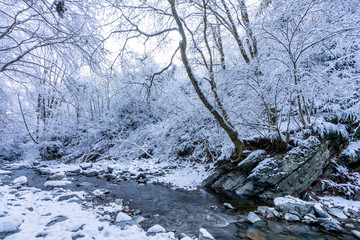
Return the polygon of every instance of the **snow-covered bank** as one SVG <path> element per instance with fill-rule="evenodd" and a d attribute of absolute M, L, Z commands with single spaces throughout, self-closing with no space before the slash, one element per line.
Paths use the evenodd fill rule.
<path fill-rule="evenodd" d="M 77 199 L 84 199 L 85 192 L 73 192 L 61 190 L 48 192 L 33 188 L 26 187 L 19 189 L 8 186 L 0 186 L 0 238 L 5 237 L 6 240 L 17 239 L 34 239 L 40 237 L 45 237 L 52 240 L 71 239 L 122 239 L 126 240 L 143 239 L 175 239 L 173 232 L 163 232 L 154 234 L 150 234 L 143 230 L 136 224 L 126 224 L 122 228 L 104 220 L 104 218 L 97 208 L 85 208 L 71 197 L 67 200 L 62 200 L 61 196 L 77 196 Z M 113 205 L 105 209 L 108 211 L 117 211 L 120 209 Z"/>

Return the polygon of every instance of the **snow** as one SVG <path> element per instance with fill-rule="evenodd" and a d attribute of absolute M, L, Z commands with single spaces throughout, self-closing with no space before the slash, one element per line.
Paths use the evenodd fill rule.
<path fill-rule="evenodd" d="M 150 233 L 161 233 L 166 232 L 165 228 L 164 228 L 161 226 L 157 224 L 155 225 L 150 228 L 149 228 L 147 232 Z"/>
<path fill-rule="evenodd" d="M 260 156 L 266 155 L 266 151 L 264 150 L 258 149 L 260 150 L 256 150 L 250 153 L 245 159 L 241 161 L 238 165 L 240 167 L 245 164 L 249 161 L 251 161 L 255 158 L 262 157 Z"/>
<path fill-rule="evenodd" d="M 343 154 L 349 156 L 356 157 L 358 152 L 359 154 L 360 152 L 360 140 L 354 142 L 350 142 L 348 146 L 342 153 Z"/>
<path fill-rule="evenodd" d="M 72 203 L 65 201 L 58 202 L 56 194 L 45 191 L 40 191 L 35 188 L 24 188 L 22 192 L 17 192 L 15 197 L 12 187 L 7 186 L 0 186 L 0 209 L 10 214 L 0 217 L 0 231 L 12 231 L 19 229 L 20 231 L 6 237 L 6 240 L 31 239 L 37 239 L 36 236 L 46 236 L 46 239 L 58 240 L 67 239 L 72 239 L 75 235 L 84 237 L 80 239 L 111 239 L 134 240 L 176 240 L 173 232 L 157 234 L 154 236 L 146 236 L 146 232 L 135 225 L 122 229 L 114 225 L 109 225 L 109 223 L 100 221 L 100 216 L 93 208 L 83 208 L 80 204 Z M 67 194 L 74 194 L 81 195 L 81 193 L 68 191 Z M 41 201 L 45 198 L 49 199 L 49 201 Z M 31 207 L 32 211 L 27 210 Z M 127 219 L 131 218 L 127 215 Z"/>
<path fill-rule="evenodd" d="M 267 158 L 262 161 L 253 169 L 251 173 L 248 177 L 248 178 L 252 178 L 250 177 L 258 175 L 265 169 L 274 168 L 272 169 L 277 168 L 276 164 L 275 163 L 275 159 L 271 157 L 272 158 Z"/>
<path fill-rule="evenodd" d="M 8 215 L 10 216 L 1 217 L 0 220 L 0 233 L 5 232 L 12 232 L 17 230 L 22 223 L 23 221 L 21 217 L 22 216 L 12 215 Z"/>
<path fill-rule="evenodd" d="M 99 189 L 97 189 L 92 192 L 93 194 L 94 195 L 98 197 L 103 196 L 104 196 L 104 191 Z"/>
<path fill-rule="evenodd" d="M 326 196 L 324 197 L 320 197 L 320 202 L 324 205 L 328 207 L 337 207 L 344 208 L 344 210 L 351 209 L 355 211 L 360 211 L 360 201 L 347 200 L 347 199 L 341 197 L 335 196 Z"/>
<path fill-rule="evenodd" d="M 121 212 L 119 212 L 116 218 L 116 222 L 130 221 L 133 219 L 125 213 Z"/>
<path fill-rule="evenodd" d="M 65 186 L 73 183 L 70 181 L 46 181 L 44 184 L 45 187 L 60 187 Z"/>
<path fill-rule="evenodd" d="M 284 197 L 278 197 L 274 199 L 274 205 L 276 206 L 283 205 L 288 203 L 295 204 L 293 203 L 305 205 L 309 203 L 298 198 L 293 197 L 289 195 L 288 195 Z"/>

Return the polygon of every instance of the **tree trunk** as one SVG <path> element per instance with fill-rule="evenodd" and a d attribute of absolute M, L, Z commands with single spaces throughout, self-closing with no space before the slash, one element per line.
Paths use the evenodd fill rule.
<path fill-rule="evenodd" d="M 236 160 L 240 160 L 244 147 L 243 141 L 240 141 L 238 132 L 229 124 L 227 122 L 223 117 L 211 104 L 207 99 L 201 90 L 197 79 L 189 62 L 186 52 L 187 44 L 187 40 L 183 26 L 179 16 L 178 15 L 175 6 L 175 0 L 170 0 L 171 8 L 173 16 L 177 24 L 179 29 L 178 29 L 182 39 L 180 42 L 180 48 L 181 58 L 185 68 L 188 76 L 198 96 L 204 105 L 210 112 L 214 117 L 219 124 L 225 131 L 233 143 L 236 149 Z"/>

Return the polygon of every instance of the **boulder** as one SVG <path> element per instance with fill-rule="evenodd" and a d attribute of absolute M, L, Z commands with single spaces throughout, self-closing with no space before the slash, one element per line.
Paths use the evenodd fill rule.
<path fill-rule="evenodd" d="M 329 164 L 330 155 L 326 143 L 322 144 L 316 137 L 310 136 L 309 138 L 298 143 L 298 146 L 292 149 L 285 154 L 278 154 L 271 157 L 267 157 L 267 153 L 263 150 L 257 150 L 249 154 L 244 160 L 239 163 L 235 163 L 230 161 L 221 161 L 216 168 L 211 176 L 210 176 L 203 182 L 204 186 L 219 190 L 232 191 L 239 195 L 245 195 L 252 196 L 256 195 L 265 198 L 274 198 L 278 196 L 291 195 L 299 196 L 311 186 L 319 177 L 323 173 L 323 169 Z"/>

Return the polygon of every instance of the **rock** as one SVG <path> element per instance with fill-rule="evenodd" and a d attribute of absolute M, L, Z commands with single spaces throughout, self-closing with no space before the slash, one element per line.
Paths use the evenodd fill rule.
<path fill-rule="evenodd" d="M 301 221 L 304 223 L 309 224 L 311 224 L 317 222 L 317 221 L 316 217 L 315 219 L 309 216 L 310 215 L 305 215 Z"/>
<path fill-rule="evenodd" d="M 76 168 L 69 170 L 65 171 L 65 174 L 68 176 L 76 176 L 80 174 L 81 170 L 80 168 Z"/>
<path fill-rule="evenodd" d="M 91 168 L 92 168 L 93 165 L 94 164 L 85 162 L 80 164 L 80 168 L 83 170 L 87 170 Z"/>
<path fill-rule="evenodd" d="M 97 197 L 101 198 L 105 197 L 105 191 L 103 190 L 97 189 L 93 191 L 92 194 Z"/>
<path fill-rule="evenodd" d="M 12 181 L 13 183 L 13 184 L 17 185 L 21 185 L 23 186 L 28 184 L 28 180 L 26 176 L 21 176 L 16 178 Z"/>
<path fill-rule="evenodd" d="M 35 237 L 38 238 L 44 238 L 50 233 L 48 232 L 40 232 L 36 234 Z"/>
<path fill-rule="evenodd" d="M 330 218 L 330 216 L 327 212 L 323 210 L 321 204 L 317 203 L 315 203 L 314 206 L 315 213 L 320 217 L 323 218 Z"/>
<path fill-rule="evenodd" d="M 105 174 L 104 177 L 107 181 L 111 181 L 115 179 L 117 177 L 115 175 L 108 173 L 109 174 Z"/>
<path fill-rule="evenodd" d="M 300 218 L 296 215 L 290 213 L 286 213 L 284 217 L 287 221 L 300 221 Z"/>
<path fill-rule="evenodd" d="M 72 182 L 70 181 L 46 181 L 44 184 L 45 187 L 63 187 L 67 185 L 72 184 Z"/>
<path fill-rule="evenodd" d="M 113 172 L 114 168 L 109 166 L 107 168 L 107 172 L 111 174 Z"/>
<path fill-rule="evenodd" d="M 354 236 L 358 239 L 360 239 L 360 232 L 355 230 L 352 230 L 351 232 L 353 236 Z"/>
<path fill-rule="evenodd" d="M 62 222 L 68 219 L 67 217 L 62 215 L 59 215 L 55 217 L 45 226 L 48 227 L 49 227 L 59 222 Z"/>
<path fill-rule="evenodd" d="M 70 203 L 76 203 L 81 205 L 83 202 L 81 199 L 71 199 L 67 202 Z"/>
<path fill-rule="evenodd" d="M 260 232 L 251 232 L 253 233 L 249 233 L 246 235 L 249 239 L 254 240 L 263 240 L 265 239 Z"/>
<path fill-rule="evenodd" d="M 161 226 L 157 224 L 148 229 L 147 233 L 156 233 L 154 234 L 159 233 L 164 233 L 166 232 L 165 228 L 164 228 Z"/>
<path fill-rule="evenodd" d="M 250 212 L 247 217 L 246 220 L 252 223 L 254 223 L 258 221 L 261 221 L 261 217 L 260 219 L 254 212 Z"/>
<path fill-rule="evenodd" d="M 85 237 L 86 236 L 82 233 L 78 232 L 79 233 L 74 233 L 71 235 L 72 239 L 73 240 L 77 240 L 77 239 Z"/>
<path fill-rule="evenodd" d="M 51 173 L 52 172 L 48 169 L 44 168 L 38 168 L 34 170 L 40 175 L 50 175 Z"/>
<path fill-rule="evenodd" d="M 349 207 L 348 212 L 349 214 L 355 217 L 359 217 L 360 216 L 360 212 L 354 210 L 350 208 Z"/>
<path fill-rule="evenodd" d="M 83 172 L 84 175 L 88 177 L 94 177 L 99 175 L 99 173 L 98 172 L 94 170 L 89 170 L 91 171 L 87 171 Z"/>
<path fill-rule="evenodd" d="M 200 228 L 199 231 L 199 236 L 198 240 L 215 240 L 215 239 L 206 229 L 202 228 Z"/>
<path fill-rule="evenodd" d="M 318 218 L 318 222 L 321 227 L 328 231 L 335 232 L 340 232 L 344 231 L 342 229 L 334 219 L 328 218 Z"/>
<path fill-rule="evenodd" d="M 57 173 L 53 175 L 52 175 L 47 178 L 47 180 L 55 181 L 59 181 L 64 179 L 66 177 L 65 174 L 66 173 Z"/>
<path fill-rule="evenodd" d="M 99 221 L 106 221 L 110 222 L 111 220 L 111 216 L 109 215 L 103 215 L 105 216 L 101 216 L 99 219 Z"/>
<path fill-rule="evenodd" d="M 329 164 L 330 156 L 326 143 L 321 143 L 315 136 L 311 136 L 307 139 L 300 142 L 299 146 L 292 149 L 286 153 L 285 158 L 282 154 L 278 154 L 272 157 L 266 157 L 266 152 L 262 150 L 255 151 L 240 163 L 236 163 L 229 161 L 220 161 L 213 174 L 204 181 L 203 185 L 207 187 L 234 192 L 239 195 L 259 196 L 263 198 L 274 198 L 278 196 L 289 195 L 293 195 L 297 196 L 308 189 L 319 177 L 323 173 L 323 169 Z"/>
<path fill-rule="evenodd" d="M 63 195 L 58 198 L 59 203 L 61 201 L 63 201 L 68 200 L 72 198 L 76 198 L 81 200 L 81 198 L 76 194 L 66 194 L 68 195 Z"/>
<path fill-rule="evenodd" d="M 180 240 L 193 240 L 193 239 L 187 236 L 183 236 L 185 237 L 180 238 Z"/>
<path fill-rule="evenodd" d="M 272 219 L 275 219 L 276 218 L 274 214 L 274 213 L 273 214 L 272 212 L 267 214 L 266 213 L 265 218 L 270 220 Z"/>
<path fill-rule="evenodd" d="M 234 209 L 233 206 L 229 203 L 223 203 L 224 207 L 230 209 Z"/>
<path fill-rule="evenodd" d="M 89 187 L 94 186 L 94 184 L 89 182 L 83 182 L 75 185 L 78 187 L 82 186 L 85 187 Z"/>
<path fill-rule="evenodd" d="M 313 213 L 314 211 L 314 203 L 307 202 L 290 196 L 285 196 L 287 197 L 281 197 L 275 198 L 274 202 L 275 208 L 284 213 L 290 213 L 295 215 L 299 215 L 301 217 L 308 213 Z"/>
<path fill-rule="evenodd" d="M 261 213 L 263 215 L 268 214 L 266 213 L 270 213 L 270 207 L 266 206 L 258 206 L 257 209 L 257 211 Z"/>
<path fill-rule="evenodd" d="M 328 208 L 328 213 L 331 215 L 340 219 L 346 219 L 348 218 L 341 209 L 337 208 L 330 208 L 329 210 Z"/>
<path fill-rule="evenodd" d="M 265 150 L 256 150 L 252 152 L 247 156 L 247 157 L 238 164 L 238 166 L 241 170 L 243 172 L 248 173 L 252 170 L 257 166 L 259 162 L 263 161 L 267 153 Z"/>
<path fill-rule="evenodd" d="M 122 222 L 131 221 L 132 219 L 130 216 L 125 213 L 121 212 L 119 212 L 116 218 L 115 222 Z"/>
<path fill-rule="evenodd" d="M 355 229 L 355 228 L 354 224 L 350 223 L 346 223 L 345 226 L 346 228 Z"/>

